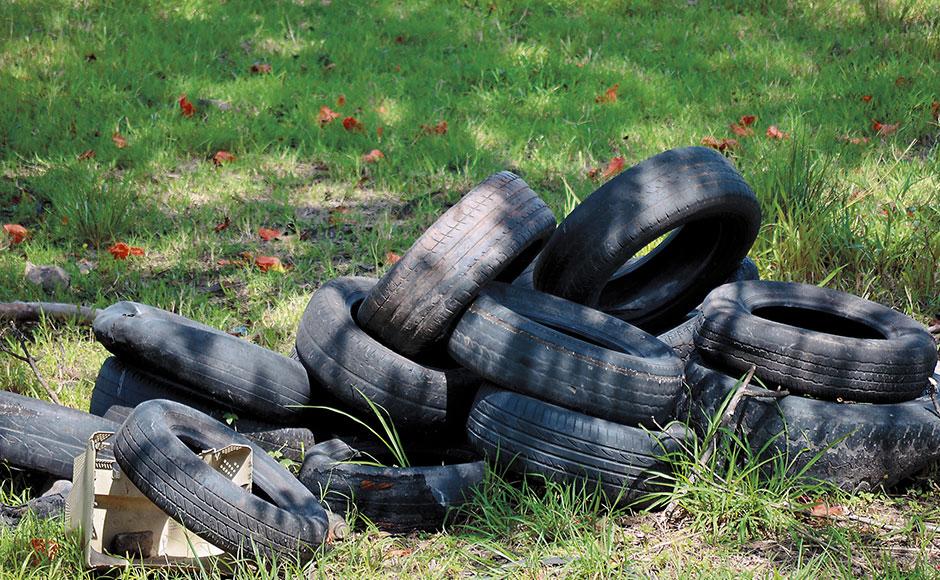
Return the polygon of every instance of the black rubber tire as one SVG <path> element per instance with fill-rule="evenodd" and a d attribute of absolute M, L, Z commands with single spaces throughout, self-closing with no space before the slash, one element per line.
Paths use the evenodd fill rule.
<path fill-rule="evenodd" d="M 888 488 L 940 459 L 940 420 L 928 395 L 910 401 L 894 404 L 838 403 L 791 395 L 777 400 L 747 397 L 740 402 L 734 426 L 755 452 L 767 445 L 764 459 L 780 454 L 788 460 L 790 474 L 799 474 L 818 453 L 820 458 L 803 474 L 808 478 L 827 481 L 849 491 L 873 490 L 881 486 Z M 694 357 L 687 367 L 687 377 L 693 393 L 690 423 L 701 434 L 740 379 L 706 367 Z"/>
<path fill-rule="evenodd" d="M 112 438 L 115 458 L 121 469 L 142 493 L 168 515 L 211 543 L 231 553 L 258 553 L 279 558 L 309 560 L 328 535 L 328 516 L 312 494 L 288 471 L 256 445 L 223 424 L 196 410 L 171 401 L 157 400 L 141 403 Z M 251 446 L 253 453 L 253 487 L 264 493 L 270 501 L 254 495 L 233 483 L 199 458 L 187 445 L 197 449 L 221 448 L 234 443 Z"/>
<path fill-rule="evenodd" d="M 887 307 L 835 290 L 804 284 L 762 281 L 751 281 L 724 285 L 712 292 L 703 304 L 704 321 L 696 337 L 696 346 L 705 360 L 740 371 L 756 366 L 756 376 L 765 381 L 788 389 L 791 393 L 809 395 L 824 399 L 884 403 L 912 400 L 922 392 L 937 363 L 936 345 L 926 329 L 912 319 Z"/>
<path fill-rule="evenodd" d="M 113 432 L 119 424 L 85 412 L 0 390 L 0 459 L 14 466 L 72 480 L 74 458 L 83 453 L 92 434 L 99 431 Z"/>
<path fill-rule="evenodd" d="M 346 405 L 361 412 L 361 416 L 370 417 L 372 412 L 361 394 L 388 411 L 398 429 L 420 431 L 461 428 L 465 421 L 479 378 L 454 363 L 454 368 L 443 369 L 418 362 L 396 353 L 377 341 L 358 326 L 354 316 L 357 307 L 375 286 L 376 279 L 357 277 L 342 277 L 324 284 L 312 297 L 304 313 L 297 333 L 296 346 L 300 359 L 315 381 Z"/>
<path fill-rule="evenodd" d="M 165 376 L 189 388 L 191 394 L 222 408 L 272 419 L 290 420 L 303 412 L 294 406 L 310 404 L 311 388 L 306 371 L 298 362 L 245 340 L 159 309 L 131 302 L 119 302 L 102 311 L 96 319 L 93 327 L 96 337 L 109 351 L 140 367 Z"/>
<path fill-rule="evenodd" d="M 482 286 L 502 275 L 502 279 L 511 280 L 528 265 L 555 229 L 556 221 L 550 209 L 520 177 L 509 172 L 501 172 L 488 177 L 443 214 L 381 279 L 359 308 L 357 316 L 361 326 L 402 355 L 417 355 L 444 340 L 461 312 L 473 299 Z"/>
<path fill-rule="evenodd" d="M 597 308 L 651 331 L 673 327 L 712 289 L 728 277 L 746 255 L 757 236 L 761 219 L 760 206 L 753 192 L 732 164 L 716 150 L 699 146 L 667 151 L 648 159 L 613 178 L 585 199 L 560 225 L 539 256 L 533 275 L 536 289 Z M 630 260 L 639 250 L 675 229 L 670 236 L 642 258 Z"/>
<path fill-rule="evenodd" d="M 469 442 L 489 460 L 518 473 L 539 474 L 551 480 L 586 485 L 589 491 L 599 488 L 611 502 L 636 506 L 649 504 L 647 494 L 666 490 L 669 464 L 662 459 L 665 455 L 677 452 L 688 434 L 684 426 L 678 423 L 671 423 L 664 432 L 652 432 L 591 417 L 516 393 L 485 386 L 478 393 L 468 421 Z"/>
<path fill-rule="evenodd" d="M 90 413 L 122 423 L 136 406 L 148 400 L 163 399 L 174 401 L 198 410 L 220 421 L 227 422 L 226 411 L 187 395 L 184 387 L 128 364 L 115 357 L 109 357 L 101 367 L 91 396 Z M 238 417 L 229 425 L 268 452 L 281 453 L 285 458 L 298 462 L 303 462 L 305 450 L 316 444 L 316 437 L 312 431 L 304 427 L 289 427 L 257 420 L 247 417 Z"/>
<path fill-rule="evenodd" d="M 627 323 L 598 311 L 554 296 L 508 284 L 490 283 L 461 317 L 448 343 L 448 352 L 458 363 L 489 381 L 511 390 L 590 415 L 618 423 L 658 428 L 674 418 L 676 400 L 682 390 L 684 365 L 665 343 Z"/>
<path fill-rule="evenodd" d="M 398 534 L 442 529 L 453 517 L 455 513 L 471 496 L 471 489 L 483 481 L 485 463 L 471 452 L 454 449 L 426 456 L 435 463 L 422 467 L 396 468 L 358 464 L 354 461 L 373 461 L 374 454 L 366 455 L 351 447 L 342 447 L 333 444 L 322 447 L 313 447 L 297 478 L 316 495 L 322 497 L 334 513 L 345 514 L 350 503 L 381 531 Z"/>

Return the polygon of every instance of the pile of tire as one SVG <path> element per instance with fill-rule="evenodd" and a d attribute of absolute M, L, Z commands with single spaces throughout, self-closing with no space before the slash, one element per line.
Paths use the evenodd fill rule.
<path fill-rule="evenodd" d="M 668 486 L 672 454 L 692 448 L 689 441 L 735 387 L 734 374 L 755 366 L 757 378 L 792 394 L 773 400 L 747 399 L 739 420 L 744 435 L 785 451 L 829 445 L 811 473 L 842 484 L 849 479 L 888 484 L 911 473 L 938 445 L 914 459 L 911 451 L 935 436 L 940 417 L 930 414 L 923 394 L 937 355 L 931 337 L 911 319 L 865 300 L 816 288 L 758 281 L 756 265 L 746 257 L 761 227 L 761 209 L 754 193 L 729 161 L 713 149 L 696 147 L 666 151 L 626 170 L 593 192 L 558 225 L 552 211 L 520 177 L 505 171 L 485 179 L 442 215 L 382 278 L 344 277 L 325 282 L 312 296 L 302 316 L 293 352 L 287 357 L 176 314 L 132 302 L 115 303 L 95 319 L 94 335 L 112 353 L 99 372 L 88 414 L 0 393 L 0 458 L 65 478 L 92 431 L 115 430 L 114 454 L 119 466 L 154 503 L 220 547 L 237 549 L 249 539 L 265 553 L 288 555 L 302 545 L 307 555 L 326 539 L 328 511 L 344 514 L 352 507 L 382 529 L 394 532 L 441 528 L 484 478 L 484 461 L 504 471 L 582 486 L 624 506 L 639 506 Z M 233 442 L 253 445 L 260 496 L 247 497 L 196 466 L 193 450 Z M 386 414 L 416 466 L 400 465 L 345 416 L 374 421 L 377 413 Z M 876 454 L 882 467 L 858 478 L 857 456 L 870 463 Z M 295 479 L 269 454 L 303 463 Z M 46 442 L 39 450 L 16 444 L 32 436 Z M 863 446 L 880 451 L 848 457 Z"/>

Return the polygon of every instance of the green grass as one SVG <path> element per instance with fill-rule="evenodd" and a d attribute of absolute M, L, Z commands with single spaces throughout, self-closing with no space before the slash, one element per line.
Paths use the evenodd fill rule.
<path fill-rule="evenodd" d="M 382 274 L 388 252 L 402 253 L 435 217 L 475 183 L 498 169 L 516 170 L 562 216 L 600 184 L 590 171 L 621 155 L 628 166 L 667 148 L 698 144 L 705 137 L 733 137 L 729 125 L 745 114 L 759 118 L 731 155 L 764 204 L 765 224 L 752 254 L 766 278 L 821 283 L 881 301 L 926 322 L 940 312 L 940 130 L 930 108 L 940 97 L 940 4 L 935 0 L 790 1 L 519 2 L 155 1 L 128 8 L 119 2 L 19 1 L 0 3 L 0 223 L 20 223 L 31 231 L 26 242 L 12 247 L 0 240 L 0 301 L 46 299 L 105 306 L 121 298 L 147 302 L 225 329 L 245 325 L 250 341 L 287 353 L 310 292 L 332 276 Z M 688 520 L 665 526 L 655 516 L 609 513 L 554 486 L 511 487 L 495 477 L 472 510 L 469 525 L 441 534 L 398 539 L 365 530 L 323 557 L 323 575 L 453 575 L 465 570 L 497 576 L 597 575 L 735 576 L 739 574 L 936 576 L 935 539 L 923 528 L 903 540 L 864 528 L 819 522 L 814 541 L 761 524 L 733 542 L 713 542 Z M 68 404 L 83 409 L 105 353 L 87 330 L 43 324 L 32 335 L 41 371 Z M 72 547 L 52 563 L 31 567 L 30 536 L 68 541 L 56 523 L 34 523 L 0 537 L 0 577 L 75 577 L 78 573 Z M 936 486 L 922 483 L 899 497 L 875 494 L 864 502 L 936 522 Z M 72 275 L 71 287 L 49 295 L 22 280 L 26 261 L 60 265 Z M 0 389 L 46 397 L 28 367 L 6 356 L 0 360 Z M 106 250 L 116 240 L 143 247 L 147 256 L 117 262 Z M 242 253 L 280 257 L 287 272 L 260 272 Z M 260 226 L 284 230 L 282 239 L 264 243 L 256 233 Z M 316 119 L 323 105 L 342 117 L 322 128 Z M 874 121 L 900 125 L 894 134 L 879 136 L 871 127 Z M 348 115 L 363 122 L 363 132 L 347 132 L 340 123 Z M 177 101 L 185 93 L 197 112 L 184 118 Z M 221 149 L 238 159 L 217 167 L 211 159 Z M 386 158 L 365 164 L 362 155 L 378 147 Z M 771 124 L 790 135 L 783 141 L 764 135 Z M 271 74 L 251 74 L 253 63 L 271 64 Z M 616 102 L 594 101 L 618 84 Z M 423 131 L 446 120 L 446 134 Z M 117 148 L 115 132 L 128 144 Z"/>

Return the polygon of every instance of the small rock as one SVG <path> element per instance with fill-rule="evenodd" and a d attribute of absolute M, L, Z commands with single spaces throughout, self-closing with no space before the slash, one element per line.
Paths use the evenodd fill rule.
<path fill-rule="evenodd" d="M 69 287 L 70 283 L 70 276 L 62 267 L 45 265 L 37 266 L 31 263 L 27 262 L 25 273 L 25 277 L 29 282 L 41 286 L 45 292 L 50 293 L 59 288 L 65 289 Z"/>

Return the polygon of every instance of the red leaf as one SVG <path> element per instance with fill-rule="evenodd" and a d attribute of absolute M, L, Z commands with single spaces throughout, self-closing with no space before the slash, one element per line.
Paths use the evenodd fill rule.
<path fill-rule="evenodd" d="M 125 260 L 129 256 L 144 256 L 145 252 L 143 248 L 129 245 L 123 242 L 118 242 L 109 247 L 108 250 L 116 260 Z"/>
<path fill-rule="evenodd" d="M 115 144 L 117 148 L 121 149 L 127 147 L 127 141 L 119 132 L 115 132 L 112 136 L 112 140 Z"/>
<path fill-rule="evenodd" d="M 321 126 L 325 125 L 340 117 L 340 115 L 332 110 L 327 106 L 323 105 L 325 106 L 321 106 L 320 111 L 318 115 L 318 121 Z"/>
<path fill-rule="evenodd" d="M 181 95 L 178 101 L 181 112 L 184 117 L 192 117 L 196 110 L 193 104 L 188 100 L 187 95 Z"/>
<path fill-rule="evenodd" d="M 341 107 L 345 105 L 346 103 L 346 98 L 344 94 L 340 94 L 337 99 L 337 107 Z"/>
<path fill-rule="evenodd" d="M 603 94 L 599 95 L 595 99 L 595 103 L 608 103 L 617 101 L 618 97 L 619 83 L 617 83 L 607 89 Z"/>
<path fill-rule="evenodd" d="M 387 265 L 393 265 L 401 260 L 401 256 L 391 251 L 388 251 L 385 256 L 385 261 Z"/>
<path fill-rule="evenodd" d="M 228 151 L 223 150 L 219 150 L 213 155 L 212 159 L 213 163 L 217 166 L 221 166 L 225 163 L 233 162 L 238 158 Z"/>
<path fill-rule="evenodd" d="M 745 125 L 736 123 L 732 123 L 730 126 L 731 131 L 736 135 L 741 137 L 745 137 L 753 135 L 753 130 Z"/>
<path fill-rule="evenodd" d="M 707 136 L 702 139 L 701 144 L 715 149 L 723 153 L 735 149 L 739 145 L 738 140 L 726 138 L 719 140 L 711 136 Z"/>
<path fill-rule="evenodd" d="M 770 138 L 779 140 L 788 138 L 788 134 L 782 131 L 775 125 L 770 125 L 766 132 L 766 136 Z"/>
<path fill-rule="evenodd" d="M 366 163 L 374 163 L 386 157 L 381 150 L 374 149 L 367 153 L 362 156 L 362 161 Z"/>
<path fill-rule="evenodd" d="M 5 224 L 3 227 L 4 230 L 11 239 L 11 244 L 18 244 L 23 242 L 28 235 L 28 230 L 20 224 Z"/>
<path fill-rule="evenodd" d="M 255 265 L 263 272 L 272 271 L 284 272 L 285 269 L 279 258 L 271 256 L 257 256 L 255 259 Z"/>
<path fill-rule="evenodd" d="M 897 131 L 899 127 L 899 123 L 891 124 L 883 124 L 876 120 L 874 120 L 872 124 L 872 129 L 880 136 L 884 137 L 889 136 L 893 134 Z"/>
<path fill-rule="evenodd" d="M 96 154 L 93 149 L 88 149 L 80 154 L 77 158 L 80 161 L 86 160 L 94 158 Z"/>
<path fill-rule="evenodd" d="M 421 127 L 422 133 L 428 135 L 435 134 L 442 135 L 447 133 L 448 129 L 448 124 L 446 120 L 443 120 L 438 123 L 434 125 L 422 125 Z"/>
<path fill-rule="evenodd" d="M 384 129 L 382 126 L 378 126 L 376 130 L 376 134 L 378 139 L 381 140 L 384 134 Z"/>
<path fill-rule="evenodd" d="M 348 131 L 362 131 L 364 128 L 362 123 L 353 116 L 350 116 L 343 119 L 342 123 L 344 128 Z"/>
<path fill-rule="evenodd" d="M 617 156 L 610 160 L 607 167 L 601 175 L 602 180 L 606 180 L 618 174 L 623 170 L 625 163 L 625 159 L 621 156 Z"/>
<path fill-rule="evenodd" d="M 269 74 L 272 70 L 272 66 L 267 63 L 253 63 L 250 68 L 250 72 L 254 74 Z"/>
<path fill-rule="evenodd" d="M 745 115 L 740 118 L 739 123 L 744 126 L 747 127 L 751 126 L 758 118 L 754 115 Z"/>
<path fill-rule="evenodd" d="M 866 103 L 870 102 L 872 99 L 873 98 L 872 95 L 863 95 L 860 100 Z"/>
<path fill-rule="evenodd" d="M 214 227 L 214 231 L 217 233 L 221 232 L 229 227 L 231 222 L 229 216 L 225 216 L 224 220 L 218 224 Z"/>
<path fill-rule="evenodd" d="M 271 241 L 279 238 L 283 233 L 279 230 L 266 228 L 261 227 L 263 228 L 259 228 L 258 233 L 262 240 L 267 241 Z"/>

